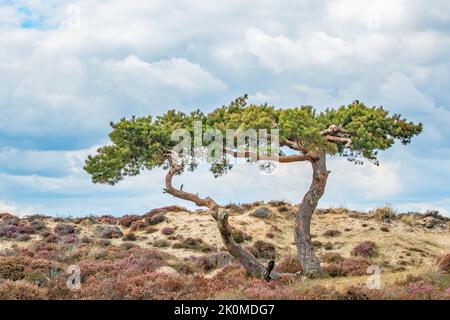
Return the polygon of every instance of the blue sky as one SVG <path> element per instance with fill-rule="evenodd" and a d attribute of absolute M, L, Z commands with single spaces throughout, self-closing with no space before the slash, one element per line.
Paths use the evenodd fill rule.
<path fill-rule="evenodd" d="M 45 1 L 0 1 L 0 210 L 23 214 L 37 212 L 56 215 L 64 215 L 144 213 L 154 207 L 175 204 L 188 205 L 162 193 L 163 171 L 157 170 L 127 180 L 114 187 L 93 185 L 82 169 L 85 157 L 101 145 L 108 143 L 109 122 L 132 115 L 159 114 L 171 108 L 187 111 L 198 108 L 208 111 L 247 92 L 252 102 L 288 107 L 310 104 L 320 110 L 359 100 L 371 105 L 382 105 L 387 109 L 424 124 L 425 131 L 407 147 L 398 145 L 382 154 L 380 168 L 369 164 L 357 167 L 341 159 L 329 158 L 330 180 L 320 206 L 345 206 L 364 210 L 390 203 L 400 211 L 436 209 L 450 215 L 450 38 L 450 5 L 449 1 L 353 0 L 318 1 L 132 1 Z M 256 166 L 239 165 L 229 175 L 217 180 L 205 169 L 180 178 L 177 182 L 192 190 L 213 196 L 223 203 L 278 199 L 299 202 L 309 183 L 312 169 L 304 163 L 281 166 L 275 175 L 263 176 Z"/>

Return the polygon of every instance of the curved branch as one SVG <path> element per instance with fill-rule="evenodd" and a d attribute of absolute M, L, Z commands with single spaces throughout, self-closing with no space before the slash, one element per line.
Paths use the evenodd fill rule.
<path fill-rule="evenodd" d="M 193 202 L 198 206 L 203 206 L 207 207 L 214 212 L 218 210 L 219 206 L 213 199 L 209 197 L 205 198 L 201 198 L 197 195 L 192 193 L 180 190 L 173 187 L 172 182 L 173 176 L 178 174 L 181 172 L 182 168 L 180 165 L 172 164 L 169 171 L 166 175 L 165 182 L 166 187 L 164 190 L 168 193 L 178 198 Z"/>

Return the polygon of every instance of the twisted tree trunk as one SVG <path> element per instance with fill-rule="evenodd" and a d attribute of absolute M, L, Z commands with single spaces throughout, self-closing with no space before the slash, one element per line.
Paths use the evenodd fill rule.
<path fill-rule="evenodd" d="M 326 167 L 326 158 L 325 153 L 317 156 L 318 157 L 311 161 L 313 170 L 313 177 L 312 182 L 308 191 L 304 196 L 296 214 L 294 230 L 294 234 L 297 250 L 298 258 L 303 267 L 305 274 L 309 277 L 320 277 L 322 273 L 319 260 L 314 253 L 314 248 L 311 242 L 310 230 L 311 218 L 318 204 L 319 199 L 321 198 L 324 192 L 329 172 Z"/>

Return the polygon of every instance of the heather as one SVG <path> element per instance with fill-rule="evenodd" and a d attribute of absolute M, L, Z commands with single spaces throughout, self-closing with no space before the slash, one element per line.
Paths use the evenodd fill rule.
<path fill-rule="evenodd" d="M 0 214 L 0 299 L 314 299 L 450 299 L 450 244 L 442 240 L 450 239 L 450 232 L 439 224 L 432 228 L 423 225 L 423 219 L 430 222 L 430 215 L 409 215 L 407 219 L 402 216 L 366 214 L 345 209 L 321 209 L 312 221 L 312 242 L 321 262 L 323 273 L 320 279 L 310 279 L 304 276 L 302 266 L 296 258 L 291 229 L 295 207 L 283 202 L 229 205 L 233 212 L 230 219 L 235 237 L 264 265 L 271 259 L 276 263 L 274 271 L 282 275 L 279 279 L 268 281 L 250 276 L 224 248 L 214 223 L 205 211 L 191 212 L 184 208 L 177 207 L 157 208 L 143 215 L 129 214 L 118 218 L 110 216 L 72 218 L 33 216 L 18 218 L 9 214 Z M 369 289 L 366 285 L 368 268 L 374 264 L 381 269 L 382 289 Z M 81 289 L 73 290 L 67 287 L 69 265 L 80 268 Z M 252 214 L 262 206 L 271 212 L 265 217 Z M 379 227 L 388 222 L 390 232 L 383 232 Z M 274 237 L 266 237 L 269 232 Z"/>

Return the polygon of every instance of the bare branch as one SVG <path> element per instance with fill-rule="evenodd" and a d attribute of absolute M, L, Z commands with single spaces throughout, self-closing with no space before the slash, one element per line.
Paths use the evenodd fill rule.
<path fill-rule="evenodd" d="M 330 142 L 338 142 L 345 143 L 345 147 L 350 148 L 352 147 L 352 139 L 344 137 L 330 136 L 325 136 L 326 140 Z"/>
<path fill-rule="evenodd" d="M 322 131 L 319 133 L 323 136 L 333 135 L 342 134 L 348 134 L 348 135 L 352 134 L 352 132 L 343 128 L 340 126 L 335 125 L 331 125 L 329 128 Z"/>
<path fill-rule="evenodd" d="M 338 142 L 345 143 L 345 147 L 350 148 L 352 147 L 352 139 L 348 137 L 341 135 L 350 135 L 353 133 L 350 131 L 345 129 L 340 126 L 335 125 L 331 125 L 328 129 L 321 131 L 320 134 L 326 138 L 328 142 Z"/>

